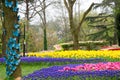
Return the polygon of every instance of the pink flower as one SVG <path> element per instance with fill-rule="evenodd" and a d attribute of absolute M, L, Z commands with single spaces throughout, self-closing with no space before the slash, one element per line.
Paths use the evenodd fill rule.
<path fill-rule="evenodd" d="M 80 65 L 75 67 L 76 69 L 77 67 L 78 72 L 80 70 L 84 70 L 84 66 Z"/>
<path fill-rule="evenodd" d="M 67 66 L 63 68 L 63 70 L 68 71 L 71 69 L 69 68 L 71 67 Z"/>
<path fill-rule="evenodd" d="M 120 70 L 120 62 L 113 62 L 103 63 L 99 62 L 101 63 L 91 64 L 93 63 L 86 64 L 86 63 L 83 65 L 81 65 L 71 68 L 68 66 L 64 67 L 63 70 L 57 70 L 60 71 L 95 71 L 108 70 Z"/>
<path fill-rule="evenodd" d="M 71 68 L 71 71 L 78 71 L 78 69 L 76 68 Z"/>

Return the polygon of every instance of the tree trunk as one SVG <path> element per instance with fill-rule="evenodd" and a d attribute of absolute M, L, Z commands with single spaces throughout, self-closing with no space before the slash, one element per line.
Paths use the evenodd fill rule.
<path fill-rule="evenodd" d="M 78 37 L 79 31 L 76 31 L 77 27 L 76 29 L 76 26 L 74 26 L 73 15 L 73 6 L 76 1 L 77 0 L 64 0 L 64 3 L 68 11 L 69 19 L 70 29 L 73 39 L 73 49 L 76 50 L 79 48 L 78 39 Z"/>
<path fill-rule="evenodd" d="M 74 50 L 78 50 L 79 48 L 79 38 L 78 40 L 79 34 L 79 30 L 76 30 L 76 29 L 73 22 L 73 16 L 72 16 L 69 18 L 70 22 L 70 29 L 73 39 L 73 48 Z"/>
<path fill-rule="evenodd" d="M 70 7 L 69 8 L 68 13 L 69 15 L 70 30 L 73 37 L 73 48 L 74 50 L 78 50 L 79 48 L 79 43 L 78 45 L 79 41 L 78 43 L 79 39 L 78 41 L 79 30 L 76 30 L 76 26 L 74 26 L 73 15 L 73 6 L 72 6 Z"/>
<path fill-rule="evenodd" d="M 26 6 L 26 12 L 25 16 L 26 18 L 26 22 L 25 33 L 28 33 L 29 29 L 29 0 L 25 0 Z M 29 40 L 25 39 L 26 43 L 25 41 L 26 45 L 25 43 L 25 50 L 26 54 L 28 52 L 27 48 L 28 50 L 28 42 L 27 41 Z"/>
<path fill-rule="evenodd" d="M 112 44 L 117 44 L 117 31 L 116 27 L 114 27 L 114 31 L 113 42 Z"/>
<path fill-rule="evenodd" d="M 13 35 L 13 31 L 15 31 L 14 24 L 17 23 L 18 23 L 17 13 L 15 12 L 10 8 L 5 6 L 5 2 L 3 5 L 4 17 L 4 26 L 3 24 L 4 31 L 3 42 L 2 40 L 3 46 L 3 53 L 6 53 L 6 58 L 8 58 L 9 57 L 6 52 L 6 50 L 9 50 L 8 46 L 7 48 L 8 42 L 10 39 L 10 37 L 15 37 Z M 21 80 L 21 72 L 20 63 L 16 68 L 14 72 L 10 75 L 9 76 L 9 80 L 12 78 L 12 80 Z M 16 4 L 16 0 L 10 0 L 8 1 L 13 1 L 14 5 Z M 19 41 L 17 37 L 16 39 L 16 43 L 19 43 Z M 17 51 L 18 54 L 21 52 Z M 6 68 L 8 66 L 6 63 Z M 13 57 L 15 56 L 10 56 Z"/>
<path fill-rule="evenodd" d="M 26 29 L 28 32 L 29 28 L 29 0 L 26 0 Z"/>
<path fill-rule="evenodd" d="M 44 50 L 47 50 L 47 40 L 46 29 L 44 29 Z"/>
<path fill-rule="evenodd" d="M 2 34 L 2 53 L 1 57 L 5 56 L 6 43 L 6 38 L 5 33 L 6 35 L 5 23 L 5 19 L 3 17 L 2 24 L 3 31 Z M 2 4 L 3 6 L 3 3 Z"/>
<path fill-rule="evenodd" d="M 120 45 L 120 9 L 119 2 L 120 4 L 119 0 L 116 0 L 114 1 L 115 5 L 115 14 L 114 12 L 115 16 L 115 26 L 116 30 L 117 31 L 113 32 L 117 34 L 113 36 L 116 37 L 116 44 L 117 42 L 119 47 Z"/>
<path fill-rule="evenodd" d="M 120 45 L 120 12 L 117 12 L 116 15 L 115 20 L 117 32 L 117 37 L 119 47 Z"/>
<path fill-rule="evenodd" d="M 78 36 L 79 38 L 79 33 L 77 29 L 73 34 L 73 48 L 74 50 L 78 50 L 79 48 L 79 41 Z"/>
<path fill-rule="evenodd" d="M 76 50 L 79 49 L 79 38 L 78 40 L 80 29 L 83 23 L 85 18 L 87 15 L 91 10 L 94 5 L 94 4 L 93 2 L 90 6 L 85 12 L 83 16 L 81 21 L 80 21 L 78 26 L 76 26 L 74 25 L 73 16 L 73 9 L 74 3 L 77 1 L 75 0 L 64 0 L 64 3 L 68 11 L 69 17 L 69 21 L 71 33 L 73 37 L 73 45 L 75 46 L 72 48 Z"/>
<path fill-rule="evenodd" d="M 44 22 L 43 20 L 43 25 L 44 29 L 43 27 L 44 37 L 44 50 L 47 50 L 47 39 L 46 28 L 47 27 L 46 23 L 47 25 L 46 20 L 46 10 L 45 12 L 46 8 L 46 0 L 43 0 L 43 18 Z"/>

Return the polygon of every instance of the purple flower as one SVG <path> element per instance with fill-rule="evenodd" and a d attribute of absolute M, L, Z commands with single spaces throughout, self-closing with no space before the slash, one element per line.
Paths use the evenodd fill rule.
<path fill-rule="evenodd" d="M 72 71 L 61 72 L 57 70 L 63 69 L 65 66 L 73 67 L 81 64 L 68 64 L 70 65 L 59 66 L 55 66 L 47 68 L 44 68 L 40 70 L 38 70 L 24 77 L 23 76 L 23 80 L 27 80 L 37 78 L 38 79 L 45 80 L 49 78 L 50 77 L 53 79 L 58 79 L 63 80 L 60 78 L 64 78 L 64 80 L 67 78 L 75 76 L 77 76 L 81 78 L 91 77 L 95 78 L 93 77 L 114 77 L 119 78 L 120 74 L 120 71 L 114 70 L 116 71 L 112 70 L 114 71 L 109 70 L 99 71 L 80 71 L 76 72 Z"/>
<path fill-rule="evenodd" d="M 4 58 L 0 58 L 0 63 L 4 63 L 5 62 Z"/>
<path fill-rule="evenodd" d="M 45 62 L 53 63 L 60 62 L 67 64 L 68 63 L 93 63 L 105 61 L 104 59 L 97 59 L 99 58 L 93 59 L 77 59 L 63 58 L 44 58 L 30 57 L 21 57 L 21 62 L 24 63 L 32 63 Z M 4 59 L 2 58 L 0 58 L 0 63 L 4 63 Z"/>

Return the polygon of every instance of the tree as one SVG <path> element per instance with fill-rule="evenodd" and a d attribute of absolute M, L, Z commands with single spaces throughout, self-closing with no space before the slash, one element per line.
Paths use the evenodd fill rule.
<path fill-rule="evenodd" d="M 33 4 L 37 2 L 34 2 L 34 0 L 21 0 L 19 2 L 22 5 L 22 3 L 25 3 L 25 10 L 20 9 L 20 11 L 18 12 L 23 13 L 25 16 L 26 19 L 25 19 L 25 23 L 24 24 L 25 24 L 25 32 L 23 32 L 28 34 L 29 32 L 28 31 L 29 31 L 29 26 L 31 26 L 29 25 L 30 19 L 33 18 L 36 14 L 34 13 L 34 10 L 30 4 Z M 28 46 L 29 45 L 27 39 L 23 40 L 24 43 L 23 45 L 24 45 L 23 47 L 25 47 L 23 48 L 24 50 L 22 51 L 27 52 L 28 50 L 27 50 L 29 46 Z M 26 35 L 24 37 L 25 38 Z M 22 6 L 23 7 L 23 6 Z M 26 23 L 26 24 L 25 23 Z M 25 54 L 25 53 L 24 53 Z M 25 55 L 24 56 L 25 56 Z"/>
<path fill-rule="evenodd" d="M 113 3 L 115 3 L 115 14 L 114 12 L 115 16 L 115 23 L 117 31 L 117 34 L 118 44 L 120 47 L 120 4 L 119 6 L 120 2 L 119 0 L 117 0 Z"/>
<path fill-rule="evenodd" d="M 20 54 L 19 50 L 20 52 L 19 46 L 20 48 L 19 41 L 19 34 L 20 36 L 19 30 L 19 26 L 18 22 L 19 20 L 19 16 L 17 16 L 18 10 L 17 6 L 18 6 L 17 2 L 18 4 L 17 0 L 4 0 L 2 1 L 3 5 L 2 3 L 4 14 L 3 18 L 4 16 L 3 33 L 3 40 L 2 38 L 3 52 L 1 53 L 6 53 L 5 57 L 6 65 L 6 73 L 9 79 L 10 80 L 12 77 L 12 80 L 21 80 L 21 75 L 20 60 Z"/>
<path fill-rule="evenodd" d="M 43 33 L 44 37 L 43 35 L 44 39 L 42 40 L 44 40 L 43 44 L 44 42 L 44 50 L 47 50 L 47 38 L 46 29 L 47 25 L 46 20 L 46 8 L 48 5 L 46 7 L 46 0 L 41 1 L 39 0 L 40 5 L 39 3 L 40 7 L 41 5 L 41 10 L 37 10 L 35 7 L 34 9 L 38 15 L 39 15 L 41 20 L 42 20 L 42 25 L 43 23 L 42 27 L 43 25 Z"/>
<path fill-rule="evenodd" d="M 47 7 L 48 7 L 53 4 L 57 2 L 55 1 L 53 1 L 49 2 L 48 0 L 48 4 L 46 0 L 37 0 L 35 1 L 39 3 L 31 4 L 33 8 L 36 13 L 37 14 L 38 14 L 42 22 L 43 36 L 44 34 L 43 38 L 44 36 L 44 44 L 43 42 L 44 46 L 44 50 L 47 50 L 47 35 L 46 31 L 47 27 L 46 12 Z M 36 8 L 36 6 L 37 6 L 37 7 Z"/>
<path fill-rule="evenodd" d="M 92 33 L 88 34 L 89 39 L 94 40 L 105 40 L 110 42 L 112 46 L 112 44 L 114 39 L 113 37 L 114 29 L 114 25 L 113 14 L 99 13 L 99 14 L 95 16 L 96 15 L 92 16 L 94 15 L 86 17 L 86 19 L 88 22 L 88 26 L 92 28 L 91 31 L 92 29 Z"/>
<path fill-rule="evenodd" d="M 83 23 L 85 18 L 87 15 L 91 10 L 94 5 L 94 4 L 93 2 L 90 6 L 85 12 L 81 20 L 78 24 L 78 26 L 75 26 L 73 18 L 73 7 L 76 1 L 77 0 L 64 0 L 65 7 L 67 8 L 69 18 L 70 30 L 73 37 L 73 42 L 74 46 L 73 49 L 78 49 L 79 47 L 79 43 L 78 45 L 79 39 L 78 40 L 80 29 Z"/>
<path fill-rule="evenodd" d="M 46 7 L 45 9 L 46 5 L 46 0 L 43 0 L 43 23 L 44 29 L 43 27 L 44 37 L 44 50 L 47 50 L 47 40 L 46 29 L 47 25 L 46 20 Z"/>
<path fill-rule="evenodd" d="M 72 40 L 71 33 L 69 27 L 69 22 L 68 17 L 66 13 L 67 13 L 67 10 L 66 10 L 64 5 L 62 1 L 59 2 L 59 3 L 54 6 L 54 10 L 55 8 L 57 13 L 58 11 L 59 16 L 57 16 L 55 21 L 54 22 L 58 24 L 56 27 L 57 29 L 58 27 L 57 31 L 56 31 L 59 39 L 58 43 L 68 42 Z M 56 16 L 56 15 L 55 14 L 55 16 Z"/>
<path fill-rule="evenodd" d="M 103 0 L 101 4 L 98 5 L 98 7 L 103 6 L 101 7 L 107 8 L 108 7 L 112 9 L 113 11 L 115 22 L 115 26 L 114 37 L 115 41 L 114 39 L 115 43 L 114 41 L 115 45 L 118 41 L 118 45 L 120 46 L 120 18 L 119 20 L 120 12 L 120 8 L 119 3 L 120 5 L 120 0 Z M 116 42 L 116 40 L 117 40 L 117 41 Z"/>
<path fill-rule="evenodd" d="M 2 51 L 2 42 L 1 44 L 2 40 L 2 2 L 0 0 L 0 31 L 1 29 L 0 34 L 0 57 L 2 57 L 3 56 Z"/>
<path fill-rule="evenodd" d="M 19 12 L 24 14 L 26 19 L 26 30 L 30 29 L 29 28 L 29 23 L 31 18 L 32 19 L 36 14 L 31 4 L 33 4 L 38 3 L 34 0 L 20 0 L 19 2 L 22 7 L 24 7 L 25 10 L 21 9 L 20 10 Z M 25 3 L 25 6 L 21 4 Z M 37 7 L 36 5 L 35 7 Z"/>

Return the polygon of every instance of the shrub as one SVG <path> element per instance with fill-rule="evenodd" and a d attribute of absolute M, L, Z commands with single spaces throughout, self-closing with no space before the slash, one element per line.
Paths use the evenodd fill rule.
<path fill-rule="evenodd" d="M 109 45 L 109 42 L 105 41 L 79 41 L 79 47 L 80 45 L 81 49 L 85 49 L 84 48 L 88 50 L 95 50 L 101 48 L 98 46 L 102 46 Z M 68 49 L 73 48 L 73 42 L 69 42 L 67 43 L 63 43 L 55 45 L 54 46 L 55 49 L 58 50 L 70 50 Z"/>

